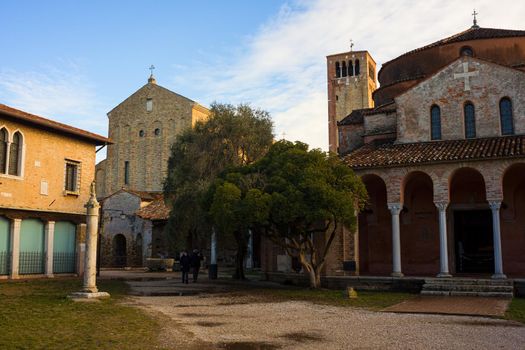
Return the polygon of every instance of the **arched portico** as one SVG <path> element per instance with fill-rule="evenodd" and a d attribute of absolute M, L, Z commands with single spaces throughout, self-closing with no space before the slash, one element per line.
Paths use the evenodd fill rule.
<path fill-rule="evenodd" d="M 508 166 L 502 177 L 503 199 L 501 206 L 501 237 L 503 264 L 506 273 L 512 276 L 524 277 L 525 273 L 525 237 L 523 228 L 525 227 L 525 163 L 518 163 Z"/>
<path fill-rule="evenodd" d="M 385 182 L 380 176 L 373 174 L 362 175 L 362 180 L 367 190 L 369 198 L 368 203 L 364 211 L 359 214 L 359 249 L 360 273 L 371 275 L 386 275 L 390 274 L 392 267 L 392 251 L 391 218 L 390 213 L 387 207 L 387 190 Z"/>

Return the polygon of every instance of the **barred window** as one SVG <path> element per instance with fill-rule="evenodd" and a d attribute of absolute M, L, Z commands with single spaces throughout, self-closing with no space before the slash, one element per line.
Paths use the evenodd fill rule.
<path fill-rule="evenodd" d="M 79 181 L 80 163 L 75 161 L 67 160 L 66 159 L 65 178 L 65 191 L 69 193 L 79 193 Z"/>
<path fill-rule="evenodd" d="M 434 140 L 440 140 L 441 138 L 441 115 L 439 106 L 435 105 L 434 104 L 431 108 L 431 139 Z"/>
<path fill-rule="evenodd" d="M 500 111 L 501 131 L 502 135 L 513 135 L 514 133 L 513 118 L 512 103 L 510 99 L 506 97 L 500 100 Z"/>
<path fill-rule="evenodd" d="M 475 115 L 475 110 L 474 105 L 470 102 L 469 102 L 465 104 L 464 109 L 464 115 L 465 133 L 465 137 L 468 138 L 475 138 L 476 136 Z"/>

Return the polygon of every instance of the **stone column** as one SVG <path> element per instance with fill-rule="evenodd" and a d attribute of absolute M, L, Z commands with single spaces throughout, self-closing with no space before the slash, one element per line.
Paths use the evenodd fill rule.
<path fill-rule="evenodd" d="M 402 203 L 389 203 L 388 207 L 391 212 L 392 218 L 392 247 L 393 267 L 393 271 L 391 274 L 392 277 L 402 277 L 403 275 L 401 268 L 401 262 L 400 239 L 400 226 L 399 215 L 402 209 Z"/>
<path fill-rule="evenodd" d="M 210 249 L 210 254 L 209 275 L 209 279 L 217 279 L 218 275 L 217 256 L 217 241 L 216 232 L 214 228 L 212 228 L 211 240 Z"/>
<path fill-rule="evenodd" d="M 11 265 L 10 278 L 13 279 L 19 279 L 19 266 L 20 244 L 20 239 L 21 219 L 13 219 L 11 223 L 10 236 Z"/>
<path fill-rule="evenodd" d="M 448 206 L 449 202 L 435 202 L 436 207 L 439 211 L 439 227 L 440 249 L 440 272 L 436 277 L 451 277 L 449 272 L 448 257 L 447 230 L 446 210 Z"/>
<path fill-rule="evenodd" d="M 489 201 L 489 205 L 492 211 L 493 227 L 493 236 L 494 256 L 494 260 L 495 272 L 492 278 L 497 279 L 504 279 L 507 277 L 503 272 L 502 255 L 501 244 L 500 221 L 500 215 L 499 211 L 501 206 L 501 201 Z"/>
<path fill-rule="evenodd" d="M 46 254 L 46 258 L 45 273 L 47 277 L 53 277 L 53 261 L 54 247 L 53 245 L 54 241 L 55 221 L 48 221 L 45 226 L 45 238 Z"/>
<path fill-rule="evenodd" d="M 253 234 L 251 230 L 248 230 L 249 234 L 248 244 L 247 248 L 246 267 L 248 269 L 252 269 L 253 267 Z"/>
<path fill-rule="evenodd" d="M 99 292 L 96 283 L 96 267 L 97 251 L 98 229 L 99 210 L 100 206 L 96 199 L 95 188 L 95 182 L 93 181 L 91 185 L 90 197 L 85 206 L 87 210 L 86 243 L 85 263 L 83 281 L 83 288 L 81 292 L 73 293 L 70 297 L 74 299 L 81 298 L 100 298 L 109 297 L 109 294 L 105 292 Z"/>

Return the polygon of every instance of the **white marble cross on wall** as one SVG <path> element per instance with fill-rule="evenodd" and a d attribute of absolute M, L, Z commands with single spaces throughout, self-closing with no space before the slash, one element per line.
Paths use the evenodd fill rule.
<path fill-rule="evenodd" d="M 470 91 L 470 78 L 479 75 L 479 71 L 475 71 L 469 72 L 468 63 L 469 62 L 463 62 L 463 73 L 454 73 L 454 79 L 463 78 L 464 80 L 464 91 Z"/>

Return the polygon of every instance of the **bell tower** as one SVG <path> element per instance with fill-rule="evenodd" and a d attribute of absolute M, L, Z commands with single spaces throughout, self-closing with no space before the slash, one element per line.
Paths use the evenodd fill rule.
<path fill-rule="evenodd" d="M 349 52 L 341 53 L 327 56 L 328 109 L 329 151 L 337 153 L 339 142 L 337 122 L 341 121 L 354 110 L 374 107 L 374 102 L 372 98 L 372 94 L 376 88 L 376 63 L 367 51 L 353 51 L 353 42 Z"/>

